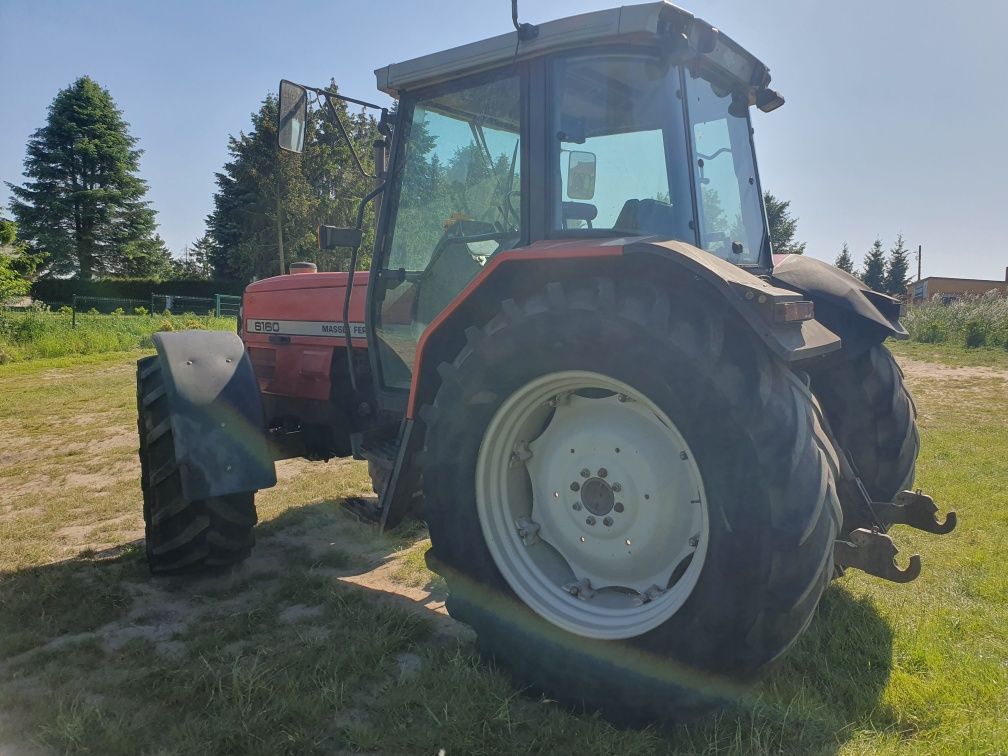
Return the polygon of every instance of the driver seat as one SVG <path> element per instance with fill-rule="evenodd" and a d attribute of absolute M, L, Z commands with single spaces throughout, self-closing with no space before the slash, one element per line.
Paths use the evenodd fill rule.
<path fill-rule="evenodd" d="M 629 199 L 625 203 L 618 216 L 613 229 L 641 235 L 654 235 L 674 237 L 676 233 L 677 218 L 674 208 L 670 204 L 654 199 Z"/>

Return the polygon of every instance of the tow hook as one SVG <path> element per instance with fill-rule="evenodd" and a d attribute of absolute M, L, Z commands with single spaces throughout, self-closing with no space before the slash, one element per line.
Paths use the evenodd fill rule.
<path fill-rule="evenodd" d="M 893 502 L 873 502 L 872 507 L 880 520 L 888 525 L 903 524 L 934 534 L 947 534 L 955 528 L 957 523 L 956 513 L 952 511 L 947 514 L 943 523 L 937 519 L 938 508 L 931 497 L 923 494 L 919 491 L 903 491 L 897 494 Z"/>
<path fill-rule="evenodd" d="M 915 579 L 921 572 L 921 560 L 919 555 L 911 555 L 907 569 L 901 569 L 894 561 L 899 550 L 886 531 L 893 525 L 901 524 L 934 534 L 947 534 L 955 528 L 957 523 L 956 513 L 952 510 L 946 514 L 944 521 L 937 520 L 938 508 L 931 497 L 918 491 L 903 491 L 897 494 L 892 502 L 872 502 L 859 479 L 855 479 L 857 488 L 877 524 L 871 528 L 858 528 L 851 531 L 846 538 L 836 540 L 834 550 L 834 561 L 840 575 L 847 568 L 854 568 L 884 579 L 899 583 L 906 583 Z"/>
<path fill-rule="evenodd" d="M 834 548 L 834 561 L 841 575 L 846 568 L 855 568 L 877 577 L 899 583 L 907 583 L 918 577 L 921 571 L 921 560 L 918 554 L 911 555 L 907 569 L 902 569 L 894 562 L 898 551 L 891 537 L 877 529 L 858 528 L 847 535 L 847 540 L 836 540 Z"/>

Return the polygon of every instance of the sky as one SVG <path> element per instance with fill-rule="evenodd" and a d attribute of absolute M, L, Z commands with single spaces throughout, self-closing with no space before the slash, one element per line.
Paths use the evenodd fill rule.
<path fill-rule="evenodd" d="M 847 0 L 840 2 L 765 0 L 681 0 L 680 4 L 724 31 L 771 67 L 774 83 L 788 102 L 772 114 L 753 113 L 762 186 L 790 203 L 808 254 L 832 261 L 846 241 L 857 263 L 878 236 L 888 249 L 899 232 L 912 249 L 923 244 L 923 274 L 1003 279 L 1008 261 L 1008 99 L 1003 77 L 1008 65 L 1008 3 L 998 0 L 968 0 L 955 4 L 933 0 Z M 381 103 L 389 100 L 374 89 L 374 68 L 512 30 L 508 0 L 393 0 L 349 3 L 313 1 L 113 0 L 0 0 L 0 181 L 20 182 L 26 140 L 45 122 L 46 108 L 58 91 L 86 73 L 109 90 L 145 152 L 140 163 L 163 238 L 175 255 L 202 235 L 215 188 L 214 175 L 227 159 L 227 137 L 249 127 L 251 111 L 284 78 L 322 86 L 334 77 L 344 94 Z M 614 0 L 520 1 L 521 20 L 539 22 L 616 5 Z M 0 183 L 0 204 L 6 205 L 11 193 Z"/>

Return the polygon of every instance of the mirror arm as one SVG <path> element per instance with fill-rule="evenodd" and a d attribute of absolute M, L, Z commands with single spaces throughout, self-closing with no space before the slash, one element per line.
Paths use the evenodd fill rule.
<path fill-rule="evenodd" d="M 343 123 L 341 118 L 329 99 L 330 95 L 326 94 L 325 101 L 325 105 L 329 112 L 331 120 L 335 123 L 342 137 L 349 149 L 353 158 L 357 168 L 362 177 L 373 179 L 380 179 L 380 177 L 370 174 L 365 170 L 360 160 L 355 148 Z"/>
<path fill-rule="evenodd" d="M 348 364 L 348 372 L 352 390 L 356 393 L 358 389 L 352 347 L 352 339 L 349 321 L 349 310 L 360 244 L 351 248 L 351 253 L 348 265 L 348 276 L 346 292 L 343 305 L 342 320 Z M 386 183 L 381 183 L 364 197 L 359 204 L 355 226 L 358 230 L 362 230 L 366 205 L 384 190 Z"/>

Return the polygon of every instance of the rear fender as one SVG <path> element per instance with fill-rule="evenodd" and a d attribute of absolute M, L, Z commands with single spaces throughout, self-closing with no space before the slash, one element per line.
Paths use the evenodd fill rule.
<path fill-rule="evenodd" d="M 180 469 L 183 494 L 189 501 L 272 487 L 276 482 L 275 466 L 266 441 L 262 402 L 253 368 L 240 338 L 235 334 L 216 331 L 155 332 L 153 339 L 163 376 L 177 461 Z"/>
<path fill-rule="evenodd" d="M 900 322 L 900 302 L 895 298 L 872 290 L 857 278 L 825 262 L 802 255 L 776 255 L 772 279 L 776 284 L 796 291 L 814 302 L 816 319 L 841 337 L 845 351 L 856 351 L 880 342 L 888 337 L 908 339 L 908 333 Z"/>
<path fill-rule="evenodd" d="M 525 249 L 499 253 L 427 327 L 418 343 L 406 416 L 414 419 L 420 407 L 432 401 L 441 380 L 437 366 L 456 355 L 465 343 L 468 328 L 486 323 L 505 299 L 526 296 L 552 281 L 601 275 L 618 278 L 639 277 L 649 281 L 689 281 L 690 285 L 706 286 L 710 296 L 722 298 L 725 305 L 735 310 L 771 351 L 787 361 L 805 360 L 840 348 L 840 339 L 815 320 L 783 323 L 775 322 L 773 315 L 776 303 L 800 300 L 804 297 L 790 290 L 781 289 L 718 257 L 683 242 L 644 238 L 542 242 Z"/>

